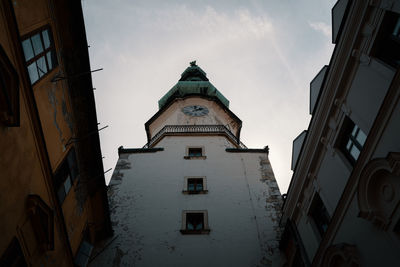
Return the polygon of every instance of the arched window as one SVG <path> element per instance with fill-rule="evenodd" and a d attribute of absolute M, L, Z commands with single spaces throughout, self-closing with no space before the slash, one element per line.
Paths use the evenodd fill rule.
<path fill-rule="evenodd" d="M 27 201 L 28 216 L 29 216 L 32 226 L 34 230 L 37 241 L 40 247 L 45 251 L 54 249 L 54 219 L 53 212 L 47 204 L 37 195 L 29 195 Z"/>
<path fill-rule="evenodd" d="M 320 266 L 333 267 L 356 267 L 360 266 L 358 253 L 357 248 L 353 245 L 348 244 L 344 243 L 334 245 L 330 246 L 326 251 L 323 260 L 323 264 Z"/>
<path fill-rule="evenodd" d="M 361 174 L 358 187 L 358 202 L 360 210 L 359 216 L 370 221 L 379 227 L 384 230 L 397 230 L 396 225 L 399 219 L 400 187 L 400 153 L 389 153 L 386 158 L 375 159 L 369 162 L 364 168 Z"/>

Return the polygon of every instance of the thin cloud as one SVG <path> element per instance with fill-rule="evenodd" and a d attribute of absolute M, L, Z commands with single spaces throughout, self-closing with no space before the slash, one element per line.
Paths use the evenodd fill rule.
<path fill-rule="evenodd" d="M 180 6 L 166 7 L 163 9 L 153 12 L 147 12 L 146 16 L 150 17 L 155 17 L 156 19 L 145 18 L 150 22 L 147 26 L 153 30 L 177 34 L 181 33 L 199 36 L 202 40 L 205 35 L 209 38 L 211 37 L 215 39 L 221 38 L 226 39 L 257 38 L 256 39 L 268 38 L 273 31 L 273 26 L 270 20 L 265 16 L 256 16 L 247 9 L 243 8 L 237 9 L 229 13 L 218 11 L 215 8 L 208 6 L 201 10 L 194 10 L 185 5 Z"/>
<path fill-rule="evenodd" d="M 254 0 L 234 5 L 229 0 L 219 1 L 206 0 L 201 3 L 197 1 L 166 1 L 119 0 L 117 5 L 113 2 L 105 0 L 84 0 L 85 21 L 90 47 L 91 64 L 105 69 L 93 76 L 99 122 L 110 127 L 100 133 L 105 170 L 114 167 L 118 157 L 117 146 L 140 147 L 147 141 L 143 125 L 157 110 L 157 102 L 177 81 L 190 60 L 198 60 L 199 65 L 206 71 L 210 80 L 231 102 L 231 108 L 244 122 L 241 136 L 246 145 L 253 147 L 271 146 L 270 157 L 281 191 L 286 192 L 291 177 L 290 164 L 292 139 L 308 126 L 309 116 L 307 112 L 309 82 L 323 65 L 327 63 L 333 47 L 325 36 L 330 36 L 329 22 L 322 19 L 330 15 L 330 9 L 326 7 L 326 12 L 311 12 L 320 16 L 303 17 L 296 6 L 274 1 Z M 301 5 L 305 10 L 316 8 L 318 0 L 310 0 L 306 6 Z M 307 41 L 314 38 L 320 40 L 309 45 Z M 106 176 L 109 181 L 112 172 L 108 172 Z M 224 6 L 222 2 L 230 3 Z M 288 16 L 292 19 L 282 18 Z"/>
<path fill-rule="evenodd" d="M 309 26 L 313 29 L 320 32 L 327 37 L 330 37 L 331 35 L 331 26 L 323 22 L 308 22 Z"/>

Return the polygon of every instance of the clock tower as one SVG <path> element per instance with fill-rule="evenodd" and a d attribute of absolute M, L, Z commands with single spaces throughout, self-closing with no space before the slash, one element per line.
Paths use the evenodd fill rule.
<path fill-rule="evenodd" d="M 181 74 L 181 78 L 176 85 L 171 88 L 159 101 L 159 110 L 145 125 L 148 141 L 148 146 L 153 147 L 160 141 L 165 134 L 172 135 L 176 135 L 184 133 L 188 134 L 213 133 L 225 134 L 234 147 L 246 148 L 240 141 L 240 133 L 242 122 L 234 113 L 229 110 L 229 102 L 209 81 L 204 71 L 193 61 L 187 69 Z"/>
<path fill-rule="evenodd" d="M 114 237 L 96 250 L 91 266 L 136 266 L 140 267 L 165 266 L 177 267 L 182 266 L 280 266 L 280 255 L 278 245 L 280 237 L 279 221 L 281 205 L 281 196 L 268 157 L 268 147 L 257 149 L 247 148 L 240 140 L 241 121 L 229 108 L 229 101 L 210 83 L 205 72 L 192 61 L 189 67 L 183 72 L 180 79 L 159 101 L 159 111 L 145 123 L 147 142 L 143 148 L 118 148 L 119 158 L 109 185 L 109 198 Z"/>

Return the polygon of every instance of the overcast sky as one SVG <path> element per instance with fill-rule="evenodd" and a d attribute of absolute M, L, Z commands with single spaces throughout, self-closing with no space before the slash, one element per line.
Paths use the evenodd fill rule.
<path fill-rule="evenodd" d="M 230 102 L 230 109 L 243 121 L 241 141 L 250 148 L 261 148 L 268 145 L 270 149 L 269 157 L 282 193 L 286 193 L 292 174 L 290 169 L 292 140 L 306 128 L 310 120 L 309 109 L 309 83 L 324 65 L 328 65 L 333 49 L 331 41 L 331 9 L 337 0 L 249 0 L 245 1 L 231 0 L 218 1 L 166 0 L 153 1 L 149 0 L 82 0 L 92 69 L 105 68 L 93 74 L 99 128 L 110 125 L 100 132 L 104 169 L 114 168 L 118 157 L 117 149 L 121 144 L 126 148 L 140 148 L 146 143 L 144 124 L 158 109 L 158 100 L 175 85 L 190 61 L 197 60 L 197 64 L 206 72 L 210 81 Z M 113 171 L 111 171 L 106 174 L 107 184 Z"/>

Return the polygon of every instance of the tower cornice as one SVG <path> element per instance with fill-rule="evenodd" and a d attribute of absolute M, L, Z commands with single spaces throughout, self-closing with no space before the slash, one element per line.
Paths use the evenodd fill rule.
<path fill-rule="evenodd" d="M 238 129 L 235 134 L 238 144 L 240 143 L 240 133 L 242 125 L 242 121 L 223 103 L 222 103 L 220 99 L 214 96 L 210 96 L 201 94 L 197 94 L 196 93 L 192 94 L 188 94 L 184 96 L 179 98 L 175 98 L 174 100 L 169 102 L 168 104 L 164 106 L 154 115 L 145 123 L 145 127 L 147 138 L 147 140 L 149 143 L 152 137 L 152 134 L 150 130 L 150 125 L 158 118 L 170 107 L 176 102 L 184 100 L 195 97 L 200 98 L 207 100 L 212 101 L 218 105 L 221 109 L 227 113 L 238 126 Z"/>

